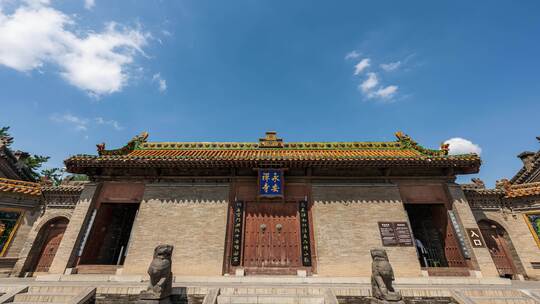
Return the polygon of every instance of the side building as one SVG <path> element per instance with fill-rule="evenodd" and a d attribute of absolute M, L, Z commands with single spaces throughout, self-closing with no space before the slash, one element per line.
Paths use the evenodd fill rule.
<path fill-rule="evenodd" d="M 26 166 L 25 160 L 30 154 L 19 151 L 12 151 L 8 146 L 13 140 L 9 137 L 0 137 L 0 277 L 8 276 L 13 273 L 20 275 L 26 275 L 28 271 L 47 272 L 47 268 L 59 245 L 65 228 L 83 187 L 81 182 L 67 182 L 60 186 L 46 186 L 42 183 L 36 182 L 30 169 Z"/>
<path fill-rule="evenodd" d="M 46 268 L 48 274 L 107 274 L 144 277 L 155 246 L 164 243 L 174 245 L 172 270 L 175 276 L 270 275 L 307 275 L 347 277 L 370 277 L 370 248 L 385 247 L 397 277 L 456 276 L 480 278 L 499 277 L 498 272 L 487 248 L 467 235 L 470 230 L 479 232 L 479 227 L 460 185 L 455 183 L 456 175 L 478 173 L 481 159 L 475 154 L 449 155 L 447 145 L 436 151 L 424 148 L 399 131 L 394 142 L 286 142 L 270 131 L 257 142 L 148 142 L 146 132 L 136 137 L 120 149 L 110 150 L 100 143 L 97 155 L 75 155 L 65 161 L 68 172 L 88 175 L 91 182 L 84 184 L 78 202 L 69 204 L 70 210 L 62 240 Z M 13 274 L 20 275 L 40 272 L 35 266 L 45 253 L 30 236 L 24 250 L 25 259 L 20 259 Z M 35 239 L 43 239 L 49 228 L 43 225 L 33 229 Z"/>
<path fill-rule="evenodd" d="M 504 179 L 497 181 L 496 187 L 488 190 L 480 179 L 473 179 L 473 183 L 462 185 L 463 189 L 490 253 L 495 263 L 500 276 L 518 278 L 540 279 L 540 151 L 534 152 L 525 151 L 517 156 L 523 161 L 523 167 L 509 180 Z"/>

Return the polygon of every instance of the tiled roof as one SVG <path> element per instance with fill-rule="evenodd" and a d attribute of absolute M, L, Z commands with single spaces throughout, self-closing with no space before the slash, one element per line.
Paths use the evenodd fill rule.
<path fill-rule="evenodd" d="M 65 161 L 68 170 L 77 171 L 72 169 L 79 167 L 160 166 L 189 166 L 226 166 L 255 165 L 259 163 L 267 163 L 278 162 L 285 165 L 301 164 L 306 165 L 374 165 L 378 166 L 395 165 L 446 166 L 465 168 L 472 168 L 471 171 L 477 171 L 480 164 L 480 159 L 476 154 L 454 155 L 448 155 L 448 146 L 443 145 L 440 150 L 426 149 L 419 145 L 408 136 L 401 133 L 396 133 L 397 140 L 393 142 L 284 142 L 276 136 L 275 132 L 268 132 L 265 138 L 255 142 L 146 142 L 148 134 L 144 133 L 136 137 L 125 146 L 115 150 L 105 150 L 105 144 L 98 145 L 98 155 L 75 155 Z"/>
<path fill-rule="evenodd" d="M 0 192 L 23 194 L 34 196 L 38 196 L 41 195 L 41 188 L 40 184 L 36 183 L 17 180 L 8 179 L 4 178 L 0 178 Z"/>
<path fill-rule="evenodd" d="M 536 182 L 532 183 L 518 184 L 509 186 L 506 190 L 506 197 L 509 198 L 525 197 L 526 196 L 540 195 L 540 182 Z"/>

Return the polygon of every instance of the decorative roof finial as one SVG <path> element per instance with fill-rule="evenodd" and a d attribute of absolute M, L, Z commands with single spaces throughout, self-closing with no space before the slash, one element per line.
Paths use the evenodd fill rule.
<path fill-rule="evenodd" d="M 266 132 L 265 138 L 260 138 L 259 141 L 259 147 L 270 148 L 279 148 L 283 147 L 283 141 L 282 139 L 277 137 L 277 132 L 273 131 L 270 131 Z"/>
<path fill-rule="evenodd" d="M 106 146 L 107 145 L 103 142 L 104 143 L 96 144 L 98 154 L 101 155 L 104 150 L 105 152 Z"/>
<path fill-rule="evenodd" d="M 448 155 L 449 151 L 449 146 L 451 146 L 447 143 L 443 143 L 445 142 L 441 143 L 440 150 L 443 151 L 444 155 Z"/>
<path fill-rule="evenodd" d="M 106 150 L 105 147 L 105 143 L 98 144 L 96 145 L 97 147 L 98 155 L 102 156 L 103 155 L 126 155 L 130 152 L 134 150 L 136 148 L 141 144 L 146 142 L 148 137 L 149 136 L 147 132 L 142 132 L 142 133 L 134 137 L 123 147 L 118 149 L 110 150 Z"/>

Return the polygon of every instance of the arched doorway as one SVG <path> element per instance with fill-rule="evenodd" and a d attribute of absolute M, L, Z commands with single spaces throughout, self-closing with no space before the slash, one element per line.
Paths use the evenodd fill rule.
<path fill-rule="evenodd" d="M 61 241 L 69 221 L 63 217 L 59 217 L 61 218 L 56 218 L 46 223 L 41 229 L 38 236 L 42 240 L 42 244 L 38 255 L 32 268 L 32 272 L 48 272 Z"/>
<path fill-rule="evenodd" d="M 498 224 L 492 221 L 482 220 L 478 224 L 487 247 L 498 271 L 500 276 L 511 278 L 517 274 L 516 268 L 512 260 L 512 257 L 510 249 L 511 244 L 508 243 L 507 238 L 508 238 L 506 230 Z"/>

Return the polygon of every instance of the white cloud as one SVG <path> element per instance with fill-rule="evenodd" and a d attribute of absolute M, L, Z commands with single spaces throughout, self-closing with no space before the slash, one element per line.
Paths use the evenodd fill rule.
<path fill-rule="evenodd" d="M 444 143 L 449 145 L 449 154 L 452 155 L 463 154 L 476 153 L 474 154 L 480 155 L 482 151 L 482 150 L 479 145 L 475 144 L 472 142 L 466 139 L 458 137 L 457 137 L 446 140 Z"/>
<path fill-rule="evenodd" d="M 347 55 L 343 58 L 346 60 L 350 59 L 354 59 L 358 58 L 361 54 L 355 50 L 352 51 L 346 54 Z"/>
<path fill-rule="evenodd" d="M 137 54 L 143 54 L 142 47 L 146 45 L 149 35 L 138 30 L 119 26 L 113 22 L 108 24 L 103 32 L 96 32 L 90 31 L 83 35 L 72 29 L 77 26 L 74 20 L 60 11 L 48 6 L 48 1 L 31 1 L 18 7 L 12 14 L 5 14 L 0 9 L 0 64 L 22 72 L 27 72 L 40 68 L 46 64 L 54 64 L 58 66 L 62 77 L 71 84 L 96 96 L 117 92 L 122 90 L 129 80 L 129 67 L 133 62 Z"/>
<path fill-rule="evenodd" d="M 95 0 L 84 0 L 84 7 L 89 10 L 93 8 L 95 5 Z"/>
<path fill-rule="evenodd" d="M 381 64 L 380 63 L 380 67 L 384 70 L 388 72 L 391 71 L 393 71 L 399 68 L 401 65 L 402 64 L 401 61 L 396 61 L 398 62 L 392 62 L 384 64 L 385 63 Z"/>
<path fill-rule="evenodd" d="M 107 125 L 111 126 L 116 130 L 118 131 L 123 129 L 123 127 L 115 120 L 105 120 L 105 119 L 101 117 L 97 117 L 93 120 L 95 120 L 96 124 L 101 125 Z"/>
<path fill-rule="evenodd" d="M 67 113 L 62 115 L 54 114 L 50 117 L 51 120 L 56 122 L 59 123 L 66 123 L 72 125 L 76 131 L 86 131 L 88 128 L 88 123 L 89 123 L 88 119 L 81 118 L 71 114 Z"/>
<path fill-rule="evenodd" d="M 163 93 L 164 92 L 167 90 L 167 84 L 166 80 L 161 77 L 160 73 L 157 73 L 153 75 L 152 80 L 153 82 L 157 82 L 158 83 L 158 87 L 159 91 Z"/>
<path fill-rule="evenodd" d="M 377 97 L 386 100 L 392 99 L 394 97 L 397 92 L 398 88 L 398 86 L 393 85 L 389 85 L 389 86 L 382 88 L 383 87 L 380 88 L 376 91 L 371 93 L 370 97 Z"/>
<path fill-rule="evenodd" d="M 365 58 L 363 59 L 355 65 L 355 70 L 354 75 L 358 75 L 363 71 L 370 66 L 370 60 L 369 58 Z"/>
<path fill-rule="evenodd" d="M 376 86 L 378 85 L 379 81 L 377 75 L 374 73 L 368 73 L 368 75 L 367 79 L 362 82 L 359 87 L 360 88 L 362 92 L 366 94 Z"/>
<path fill-rule="evenodd" d="M 98 125 L 104 125 L 109 126 L 118 131 L 123 130 L 123 127 L 115 120 L 107 120 L 101 117 L 95 117 L 94 119 L 90 119 L 82 117 L 77 116 L 69 113 L 61 114 L 54 114 L 50 116 L 50 120 L 51 120 L 57 123 L 66 124 L 71 126 L 77 131 L 87 131 L 90 127 Z"/>

